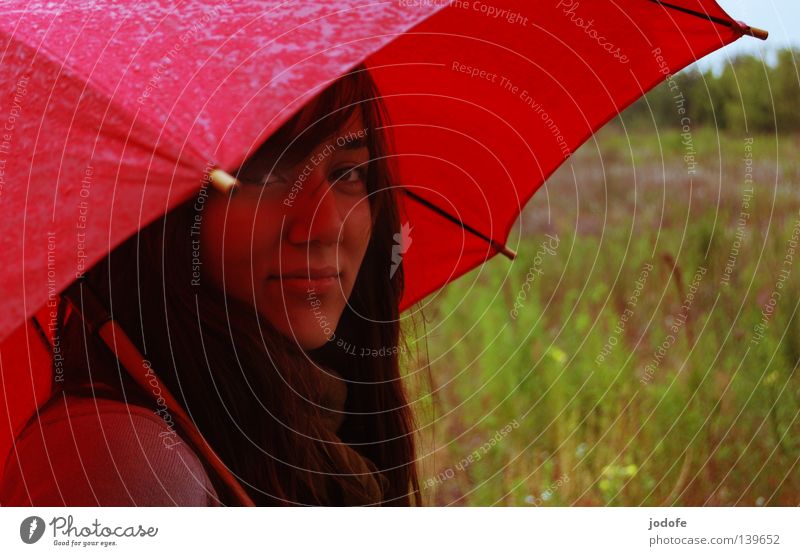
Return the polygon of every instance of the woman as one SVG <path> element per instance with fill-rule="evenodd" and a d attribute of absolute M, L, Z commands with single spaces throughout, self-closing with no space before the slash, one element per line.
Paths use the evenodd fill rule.
<path fill-rule="evenodd" d="M 390 273 L 393 238 L 400 225 L 387 148 L 381 130 L 385 120 L 377 89 L 363 65 L 334 82 L 252 153 L 236 174 L 240 184 L 228 193 L 204 184 L 198 194 L 130 238 L 88 272 L 85 280 L 155 370 L 152 388 L 169 390 L 186 410 L 204 437 L 257 505 L 421 505 L 415 462 L 414 423 L 400 377 L 398 356 L 406 350 L 400 335 L 398 307 L 403 287 L 402 266 Z M 12 452 L 0 492 L 0 502 L 9 505 L 230 505 L 236 502 L 165 411 L 124 372 L 108 349 L 85 335 L 81 319 L 63 302 L 60 308 L 65 359 L 51 399 L 17 439 L 18 464 Z"/>

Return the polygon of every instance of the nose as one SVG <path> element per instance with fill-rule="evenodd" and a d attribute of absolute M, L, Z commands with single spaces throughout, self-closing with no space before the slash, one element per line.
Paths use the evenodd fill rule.
<path fill-rule="evenodd" d="M 316 168 L 309 176 L 301 193 L 298 197 L 294 210 L 290 211 L 287 238 L 290 243 L 299 245 L 310 243 L 321 245 L 334 244 L 338 242 L 340 232 L 343 222 L 334 192 L 331 187 L 324 170 L 321 166 Z"/>

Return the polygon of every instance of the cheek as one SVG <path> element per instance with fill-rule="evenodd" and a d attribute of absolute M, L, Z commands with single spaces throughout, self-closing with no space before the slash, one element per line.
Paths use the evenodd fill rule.
<path fill-rule="evenodd" d="M 345 221 L 343 233 L 345 240 L 343 247 L 347 252 L 344 254 L 356 270 L 359 268 L 368 246 L 372 230 L 371 217 L 371 212 L 369 203 L 366 199 L 355 205 Z"/>
<path fill-rule="evenodd" d="M 272 246 L 273 239 L 278 237 L 280 230 L 273 229 L 275 218 L 264 218 L 265 207 L 255 208 L 253 203 L 237 203 L 235 199 L 229 204 L 223 198 L 207 204 L 201 227 L 201 253 L 206 272 L 220 285 L 223 273 L 228 290 L 251 289 L 251 276 L 258 277 L 265 273 L 268 266 L 267 254 Z"/>

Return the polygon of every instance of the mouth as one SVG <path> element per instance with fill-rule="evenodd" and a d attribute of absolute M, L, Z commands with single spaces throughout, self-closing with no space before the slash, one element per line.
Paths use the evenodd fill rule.
<path fill-rule="evenodd" d="M 312 269 L 308 268 L 285 272 L 281 274 L 275 274 L 267 277 L 267 281 L 280 285 L 282 289 L 297 293 L 324 293 L 328 291 L 340 282 L 342 277 L 343 273 L 332 267 L 324 267 L 326 268 Z"/>

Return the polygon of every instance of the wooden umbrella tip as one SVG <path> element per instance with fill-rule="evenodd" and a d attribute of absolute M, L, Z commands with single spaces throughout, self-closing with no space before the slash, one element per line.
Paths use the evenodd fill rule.
<path fill-rule="evenodd" d="M 495 248 L 501 253 L 509 259 L 513 261 L 516 258 L 517 254 L 516 252 L 505 245 L 501 244 L 495 242 Z"/>
<path fill-rule="evenodd" d="M 209 181 L 216 189 L 222 193 L 227 193 L 239 187 L 240 183 L 236 178 L 232 176 L 224 170 L 220 168 L 214 168 L 209 174 Z"/>
<path fill-rule="evenodd" d="M 758 28 L 750 27 L 747 34 L 761 40 L 767 40 L 769 35 L 768 31 Z"/>
<path fill-rule="evenodd" d="M 758 28 L 752 27 L 741 21 L 736 20 L 736 24 L 738 25 L 739 29 L 742 34 L 752 36 L 761 40 L 767 40 L 769 34 L 768 31 Z"/>

